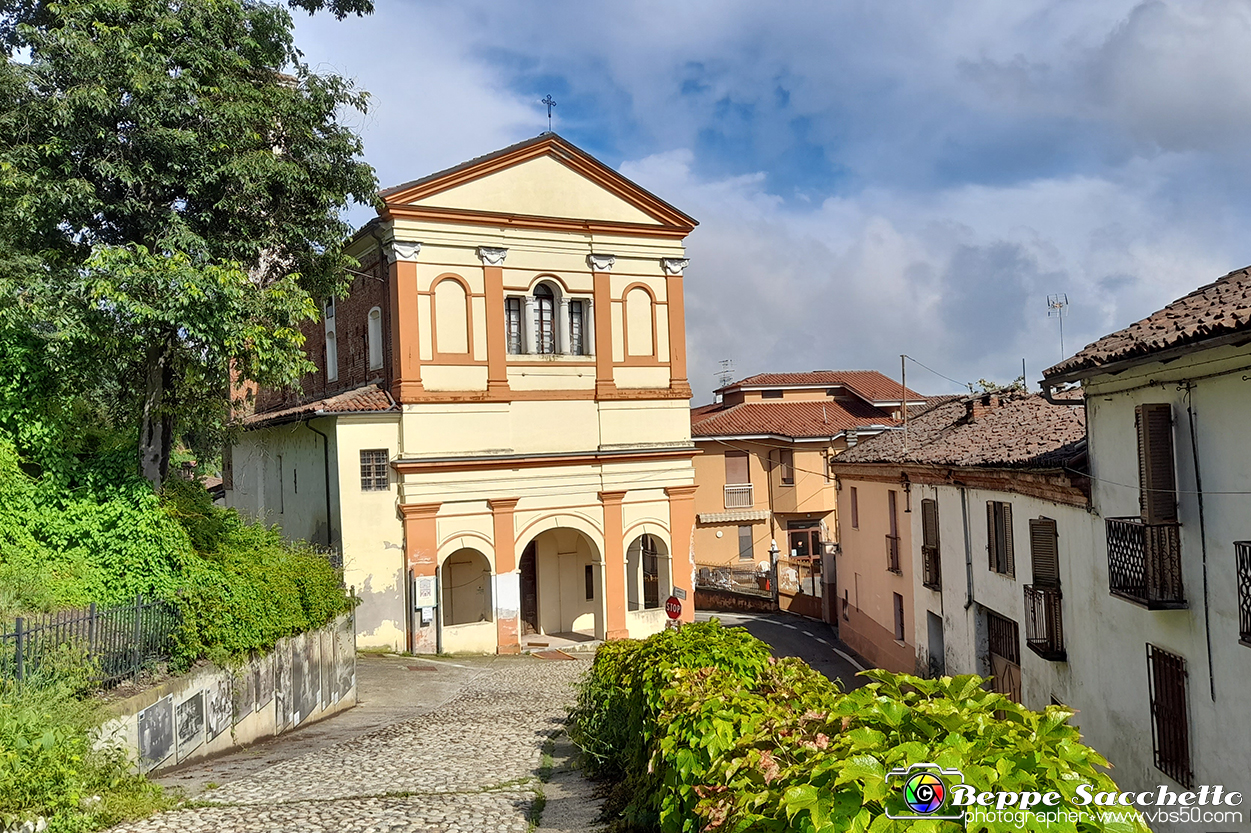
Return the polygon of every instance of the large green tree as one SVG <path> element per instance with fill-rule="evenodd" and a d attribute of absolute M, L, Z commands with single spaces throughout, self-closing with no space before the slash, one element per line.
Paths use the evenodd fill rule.
<path fill-rule="evenodd" d="M 175 435 L 192 428 L 209 437 L 226 422 L 231 372 L 268 384 L 292 384 L 308 369 L 298 325 L 316 313 L 312 300 L 338 292 L 350 261 L 342 251 L 350 230 L 342 216 L 349 203 L 372 201 L 376 180 L 346 119 L 366 108 L 367 97 L 342 77 L 311 73 L 294 44 L 288 7 L 255 0 L 0 0 L 0 41 L 8 51 L 0 86 L 0 339 L 16 340 L 62 377 L 103 392 L 116 415 L 135 426 L 141 473 L 159 487 Z M 343 15 L 370 11 L 368 0 L 292 0 L 291 6 Z"/>

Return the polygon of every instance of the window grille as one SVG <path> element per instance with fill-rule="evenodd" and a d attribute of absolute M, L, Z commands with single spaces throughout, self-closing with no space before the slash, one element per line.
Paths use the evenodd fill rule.
<path fill-rule="evenodd" d="M 505 300 L 507 352 L 514 355 L 523 353 L 522 336 L 522 299 L 515 297 L 510 297 Z"/>
<path fill-rule="evenodd" d="M 1187 672 L 1184 658 L 1148 644 L 1147 651 L 1152 723 L 1153 748 L 1156 767 L 1184 786 L 1192 787 L 1187 706 Z"/>
<path fill-rule="evenodd" d="M 389 489 L 389 452 L 385 449 L 379 450 L 364 450 L 360 451 L 361 477 L 361 490 L 366 491 L 385 490 Z"/>
<path fill-rule="evenodd" d="M 584 340 L 584 302 L 580 300 L 570 300 L 569 305 L 569 323 L 570 351 L 572 355 L 586 355 Z"/>

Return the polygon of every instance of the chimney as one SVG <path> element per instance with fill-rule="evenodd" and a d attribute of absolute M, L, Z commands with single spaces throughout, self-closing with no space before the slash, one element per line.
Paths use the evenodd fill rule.
<path fill-rule="evenodd" d="M 969 421 L 976 421 L 981 418 L 1000 405 L 1000 398 L 998 392 L 990 392 L 981 395 L 966 402 L 966 415 Z"/>

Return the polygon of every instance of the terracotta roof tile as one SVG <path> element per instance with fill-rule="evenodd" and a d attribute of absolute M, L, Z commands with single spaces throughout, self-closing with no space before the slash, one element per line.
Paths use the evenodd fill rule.
<path fill-rule="evenodd" d="M 793 438 L 831 437 L 849 429 L 874 425 L 895 425 L 899 423 L 868 403 L 824 400 L 785 402 L 751 402 L 728 406 L 721 404 L 703 406 L 692 411 L 692 437 L 770 434 Z"/>
<path fill-rule="evenodd" d="M 807 385 L 844 386 L 869 401 L 876 402 L 899 402 L 901 394 L 901 385 L 878 371 L 872 370 L 860 370 L 842 371 L 822 370 L 818 371 L 791 373 L 766 373 L 754 375 L 728 385 L 720 390 L 731 390 L 738 387 Z M 925 396 L 908 388 L 906 395 L 909 401 L 926 400 Z"/>
<path fill-rule="evenodd" d="M 999 405 L 975 420 L 967 417 L 969 397 L 947 399 L 909 420 L 906 452 L 903 431 L 892 431 L 875 436 L 840 454 L 834 463 L 910 463 L 951 466 L 1002 466 L 1042 468 L 1060 467 L 1080 453 L 1085 441 L 1085 412 L 1080 399 L 1072 405 L 1051 405 L 1039 394 L 1011 394 Z"/>
<path fill-rule="evenodd" d="M 400 410 L 387 392 L 375 384 L 369 384 L 334 396 L 275 411 L 255 414 L 243 419 L 243 424 L 250 429 L 297 420 L 318 413 L 381 412 Z"/>
<path fill-rule="evenodd" d="M 1102 366 L 1111 362 L 1138 357 L 1148 357 L 1157 352 L 1234 332 L 1251 331 L 1251 266 L 1233 272 L 1208 285 L 1199 288 L 1149 316 L 1123 329 L 1103 337 L 1068 359 L 1044 371 L 1044 377 L 1055 377 Z"/>

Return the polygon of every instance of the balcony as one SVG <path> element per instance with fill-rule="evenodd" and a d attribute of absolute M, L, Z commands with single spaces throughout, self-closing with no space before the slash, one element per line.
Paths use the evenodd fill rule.
<path fill-rule="evenodd" d="M 900 559 L 900 540 L 899 536 L 886 535 L 887 569 L 891 572 L 898 574 L 902 574 Z"/>
<path fill-rule="evenodd" d="M 1113 595 L 1152 610 L 1186 608 L 1182 579 L 1179 525 L 1175 522 L 1148 524 L 1136 517 L 1106 519 L 1110 590 Z"/>
<path fill-rule="evenodd" d="M 1061 593 L 1059 588 L 1034 585 L 1024 585 L 1024 592 L 1027 647 L 1043 658 L 1052 661 L 1066 661 L 1066 656 L 1063 635 L 1061 611 Z"/>
<path fill-rule="evenodd" d="M 923 585 L 931 590 L 941 590 L 941 564 L 939 551 L 937 547 L 922 546 L 923 572 Z"/>
<path fill-rule="evenodd" d="M 1236 555 L 1236 569 L 1238 582 L 1239 624 L 1240 644 L 1251 648 L 1251 541 L 1239 541 L 1234 543 Z"/>
<path fill-rule="evenodd" d="M 754 507 L 753 484 L 746 484 L 724 485 L 724 505 L 726 509 L 750 509 Z"/>

